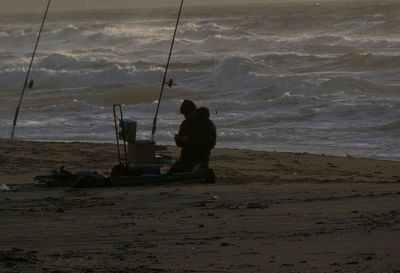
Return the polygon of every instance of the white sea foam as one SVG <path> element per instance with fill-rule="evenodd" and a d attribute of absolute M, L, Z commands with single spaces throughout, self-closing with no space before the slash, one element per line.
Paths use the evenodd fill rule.
<path fill-rule="evenodd" d="M 182 118 L 177 110 L 182 99 L 192 99 L 199 105 L 208 106 L 218 129 L 218 146 L 343 154 L 351 152 L 355 155 L 400 159 L 398 152 L 400 101 L 398 94 L 400 82 L 399 52 L 400 40 L 398 25 L 400 10 L 400 3 L 389 1 L 384 5 L 326 3 L 316 6 L 309 3 L 287 4 L 268 4 L 256 6 L 185 8 L 180 22 L 168 76 L 178 85 L 165 89 L 158 122 L 157 141 L 172 144 L 172 138 Z M 56 14 L 46 22 L 30 76 L 35 83 L 32 89 L 27 89 L 19 118 L 16 134 L 22 138 L 48 140 L 114 141 L 112 111 L 112 103 L 124 103 L 125 115 L 139 122 L 139 137 L 149 137 L 154 113 L 175 22 L 176 9 L 140 11 L 106 11 Z M 20 94 L 41 18 L 37 15 L 3 16 L 0 20 L 0 137 L 9 137 L 11 121 Z"/>

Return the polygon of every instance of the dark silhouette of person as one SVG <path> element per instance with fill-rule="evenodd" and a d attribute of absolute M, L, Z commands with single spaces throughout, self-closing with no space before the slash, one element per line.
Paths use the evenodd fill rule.
<path fill-rule="evenodd" d="M 170 174 L 180 172 L 187 172 L 199 169 L 208 168 L 210 158 L 211 150 L 216 145 L 216 128 L 213 122 L 209 118 L 210 116 L 208 108 L 204 107 L 197 108 L 193 102 L 189 100 L 184 100 L 180 108 L 180 112 L 184 115 L 185 119 L 180 126 L 178 134 L 175 135 L 175 141 L 177 146 L 182 148 L 181 153 L 179 158 L 168 171 L 167 174 Z"/>

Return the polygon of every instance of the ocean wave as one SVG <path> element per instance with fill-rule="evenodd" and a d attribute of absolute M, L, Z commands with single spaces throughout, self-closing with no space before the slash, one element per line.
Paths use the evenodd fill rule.
<path fill-rule="evenodd" d="M 400 68 L 399 64 L 400 56 L 387 55 L 368 53 L 366 54 L 354 53 L 342 54 L 332 57 L 304 56 L 298 56 L 294 55 L 290 56 L 283 56 L 284 60 L 281 62 L 286 62 L 288 66 L 292 66 L 292 71 L 299 73 L 322 72 L 366 72 L 382 70 L 391 70 Z M 275 58 L 269 56 L 272 61 Z M 299 68 L 297 64 L 302 64 Z"/>
<path fill-rule="evenodd" d="M 49 88 L 53 89 L 62 88 L 66 88 L 90 86 L 127 83 L 133 83 L 136 81 L 142 81 L 143 83 L 154 80 L 154 74 L 161 75 L 161 71 L 156 71 L 145 73 L 146 74 L 135 75 L 134 70 L 127 68 L 122 68 L 117 65 L 111 66 L 113 67 L 98 71 L 85 71 L 81 72 L 77 71 L 61 71 L 57 72 L 53 70 L 43 69 L 34 69 L 31 73 L 31 79 L 34 79 L 35 83 L 35 89 L 45 89 Z M 0 81 L 9 88 L 14 88 L 22 83 L 25 73 L 24 71 L 13 71 L 11 72 L 5 72 L 0 74 Z"/>
<path fill-rule="evenodd" d="M 305 35 L 304 37 L 300 37 L 298 38 L 298 42 L 303 44 L 306 45 L 311 45 L 315 44 L 320 45 L 324 45 L 329 44 L 329 45 L 342 43 L 346 42 L 346 39 L 341 35 L 329 34 L 325 34 L 323 35 L 311 35 L 313 36 Z"/>
<path fill-rule="evenodd" d="M 178 33 L 179 37 L 185 39 L 191 38 L 192 39 L 200 40 L 205 38 L 209 36 L 217 35 L 217 34 L 222 32 L 223 28 L 219 26 L 215 23 L 198 24 L 194 23 L 187 23 L 185 24 L 179 28 Z"/>
<path fill-rule="evenodd" d="M 389 20 L 388 21 L 385 17 L 385 20 L 377 21 L 374 25 L 370 26 L 363 30 L 358 32 L 359 35 L 374 36 L 383 37 L 387 38 L 392 37 L 398 39 L 398 37 L 400 33 L 400 31 L 398 27 L 400 23 L 400 19 L 396 18 Z"/>
<path fill-rule="evenodd" d="M 192 99 L 200 106 L 207 106 L 218 128 L 219 145 L 224 146 L 271 149 L 286 147 L 301 150 L 332 148 L 330 151 L 356 149 L 362 154 L 382 154 L 397 157 L 399 129 L 400 102 L 398 95 L 400 68 L 398 29 L 398 1 L 380 3 L 368 1 L 353 3 L 322 1 L 319 6 L 309 2 L 266 4 L 258 6 L 185 8 L 177 35 L 167 79 L 174 78 L 176 85 L 164 90 L 160 114 L 158 140 L 171 141 L 182 118 L 178 110 L 182 99 Z M 58 14 L 46 22 L 30 76 L 35 82 L 33 89 L 27 89 L 21 113 L 20 134 L 28 138 L 86 140 L 100 139 L 113 142 L 112 103 L 122 103 L 127 117 L 138 120 L 144 130 L 140 131 L 141 136 L 149 136 L 176 18 L 176 9 L 151 11 L 144 14 L 134 10 Z M 17 104 L 26 74 L 41 17 L 16 16 L 0 17 L 0 102 L 1 136 L 9 135 L 14 108 Z"/>
<path fill-rule="evenodd" d="M 53 38 L 57 39 L 60 38 L 67 39 L 75 37 L 78 37 L 85 33 L 85 31 L 81 29 L 77 26 L 71 24 L 67 24 L 66 26 L 60 29 L 51 31 L 45 32 L 45 36 L 48 36 L 48 38 Z"/>
<path fill-rule="evenodd" d="M 253 52 L 254 55 L 260 51 L 265 52 L 265 48 L 271 47 L 271 42 L 266 39 L 242 36 L 228 36 L 222 33 L 219 33 L 208 37 L 197 42 L 193 41 L 191 46 L 199 51 L 200 49 L 204 52 L 214 53 L 218 52 L 220 53 L 236 51 L 249 52 Z"/>
<path fill-rule="evenodd" d="M 156 102 L 160 93 L 160 86 L 121 86 L 115 85 L 117 86 L 109 86 L 108 88 L 100 87 L 96 90 L 92 89 L 85 93 L 80 93 L 77 97 L 92 104 L 106 106 L 110 106 L 114 104 L 123 104 L 128 106 L 131 105 L 137 107 L 140 105 L 150 105 Z M 189 97 L 193 100 L 198 101 L 204 100 L 208 97 L 209 93 L 194 93 L 186 89 L 174 88 L 163 91 L 163 101 L 168 101 L 181 100 L 182 98 Z"/>
<path fill-rule="evenodd" d="M 349 69 L 357 71 L 367 71 L 384 69 L 388 69 L 399 68 L 400 56 L 391 56 L 377 55 L 370 53 L 366 54 L 349 54 L 335 58 L 335 62 L 330 65 L 332 67 L 338 67 L 343 70 Z"/>
<path fill-rule="evenodd" d="M 395 131 L 399 132 L 400 130 L 400 120 L 398 120 L 396 121 L 390 122 L 385 124 L 373 127 L 367 128 L 370 129 L 378 131 L 389 132 Z"/>
<path fill-rule="evenodd" d="M 393 93 L 397 85 L 389 86 L 390 81 L 378 81 L 377 76 L 393 79 L 393 75 L 398 69 L 399 56 L 386 56 L 370 54 L 347 54 L 329 58 L 315 55 L 283 54 L 277 53 L 244 57 L 232 56 L 216 59 L 209 56 L 198 57 L 184 56 L 178 59 L 186 61 L 180 62 L 175 61 L 171 64 L 168 76 L 175 79 L 180 88 L 196 91 L 214 90 L 216 94 L 230 90 L 240 90 L 244 96 L 250 90 L 279 90 L 280 95 L 286 92 L 319 96 L 320 92 L 326 93 L 341 90 L 352 93 L 357 93 L 386 94 Z M 161 81 L 166 57 L 162 56 L 155 62 L 145 58 L 136 62 L 120 61 L 113 55 L 121 52 L 116 51 L 108 56 L 104 52 L 108 52 L 104 47 L 96 50 L 99 55 L 88 55 L 90 51 L 80 51 L 76 54 L 66 53 L 56 53 L 37 57 L 31 73 L 31 78 L 35 80 L 35 88 L 75 88 L 89 86 L 104 86 L 117 84 L 142 86 L 159 85 Z M 4 62 L 0 67 L 0 80 L 7 89 L 20 86 L 25 74 L 24 59 L 13 62 Z M 149 54 L 152 50 L 136 52 L 138 56 Z"/>
<path fill-rule="evenodd" d="M 1 38 L 0 40 L 0 44 L 2 48 L 9 48 L 13 50 L 15 50 L 19 48 L 23 48 L 26 44 L 33 44 L 37 37 L 37 33 L 36 33 L 32 30 L 18 29 L 16 30 L 9 31 L 5 32 L 2 32 Z"/>
<path fill-rule="evenodd" d="M 360 94 L 365 93 L 374 94 L 378 95 L 380 91 L 387 89 L 382 87 L 381 85 L 375 84 L 368 80 L 355 77 L 345 76 L 332 76 L 327 80 L 319 84 L 318 87 L 319 90 L 323 90 L 327 93 L 331 94 L 340 91 L 345 92 L 348 96 L 352 96 L 356 94 Z"/>
<path fill-rule="evenodd" d="M 55 54 L 51 54 L 37 61 L 35 65 L 39 69 L 45 68 L 43 69 L 58 70 L 64 70 L 64 71 L 68 70 L 97 69 L 97 70 L 102 69 L 106 69 L 115 65 L 119 65 L 114 62 L 110 62 L 104 59 L 100 59 L 95 57 L 85 57 L 79 59 L 73 56 L 56 53 Z"/>
<path fill-rule="evenodd" d="M 64 49 L 65 48 L 77 48 L 75 47 L 88 48 L 97 47 L 100 45 L 103 47 L 108 47 L 110 46 L 118 48 L 123 48 L 128 46 L 132 46 L 137 44 L 138 37 L 136 36 L 129 35 L 129 33 L 115 33 L 111 31 L 112 27 L 107 26 L 102 29 L 97 30 L 89 29 L 83 26 L 68 24 L 58 29 L 44 30 L 42 40 L 46 40 L 47 44 L 52 44 L 58 48 Z M 46 45 L 42 45 L 44 48 Z"/>

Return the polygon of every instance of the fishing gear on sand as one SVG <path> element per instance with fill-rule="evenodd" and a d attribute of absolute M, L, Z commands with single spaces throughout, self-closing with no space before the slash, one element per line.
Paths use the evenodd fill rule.
<path fill-rule="evenodd" d="M 45 11 L 40 29 L 38 35 L 29 66 L 24 83 L 19 101 L 18 105 L 17 106 L 13 122 L 13 127 L 11 133 L 11 139 L 13 139 L 17 121 L 21 104 L 22 102 L 23 96 L 25 92 L 26 87 L 32 88 L 35 81 L 31 80 L 28 85 L 28 80 L 31 69 L 38 45 L 41 35 L 45 21 L 49 8 L 51 0 L 48 0 L 47 6 Z"/>
<path fill-rule="evenodd" d="M 160 105 L 165 84 L 166 84 L 166 80 L 168 69 L 173 48 L 177 30 L 180 18 L 184 0 L 181 0 L 181 2 L 178 14 L 175 28 L 172 40 L 168 58 L 165 70 L 160 93 L 153 123 L 152 130 L 152 136 L 151 141 L 154 142 L 154 134 L 155 136 L 157 118 Z M 174 84 L 172 79 L 171 78 L 167 84 L 170 88 Z"/>

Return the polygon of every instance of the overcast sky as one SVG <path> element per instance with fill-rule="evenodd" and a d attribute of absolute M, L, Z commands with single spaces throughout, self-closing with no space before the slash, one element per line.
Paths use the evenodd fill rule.
<path fill-rule="evenodd" d="M 170 6 L 172 7 L 179 6 L 181 0 L 51 0 L 51 10 L 55 11 L 66 10 L 83 10 L 97 8 L 95 9 L 116 8 L 116 9 L 123 8 L 146 7 L 153 7 Z M 0 13 L 38 12 L 44 10 L 48 1 L 49 0 L 0 0 Z M 214 4 L 249 4 L 258 3 L 277 2 L 300 1 L 304 2 L 307 1 L 314 2 L 335 1 L 333 0 L 185 0 L 185 5 Z M 346 0 L 351 1 L 353 0 Z"/>
<path fill-rule="evenodd" d="M 181 0 L 51 0 L 51 10 L 69 10 L 73 9 L 82 10 L 96 8 L 100 9 L 111 8 L 125 8 L 142 7 L 179 6 Z M 0 0 L 0 13 L 32 12 L 42 11 L 46 6 L 48 0 Z M 240 4 L 265 2 L 278 1 L 276 0 L 185 0 L 185 5 L 218 3 L 223 4 L 229 3 L 234 4 Z"/>

